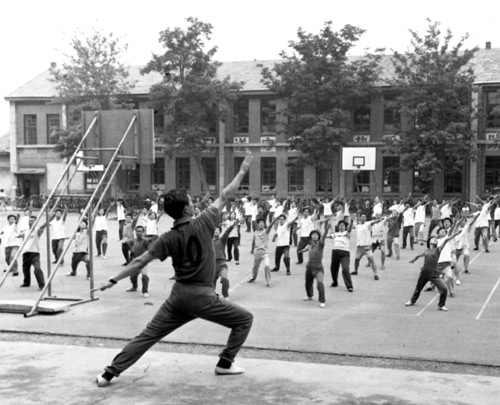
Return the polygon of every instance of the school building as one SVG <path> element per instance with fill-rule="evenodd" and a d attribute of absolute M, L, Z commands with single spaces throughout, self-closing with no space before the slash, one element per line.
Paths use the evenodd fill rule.
<path fill-rule="evenodd" d="M 234 80 L 244 82 L 240 97 L 233 107 L 233 119 L 214 123 L 214 133 L 207 140 L 213 147 L 202 156 L 202 164 L 211 193 L 215 194 L 233 177 L 244 157 L 246 148 L 251 148 L 254 158 L 249 172 L 238 191 L 243 195 L 270 197 L 303 196 L 333 196 L 374 197 L 377 193 L 386 200 L 408 194 L 421 195 L 417 171 L 395 171 L 390 169 L 399 165 L 399 156 L 385 154 L 382 150 L 384 138 L 392 136 L 401 123 L 401 117 L 385 104 L 394 95 L 387 83 L 394 71 L 387 56 L 382 62 L 382 74 L 378 85 L 382 92 L 354 110 L 352 116 L 353 134 L 347 146 L 376 147 L 376 171 L 342 171 L 340 152 L 332 155 L 333 168 L 332 172 L 315 170 L 312 166 L 303 169 L 291 168 L 287 164 L 300 154 L 290 149 L 282 130 L 279 117 L 285 105 L 261 83 L 261 67 L 271 67 L 280 61 L 256 61 L 226 62 L 218 69 L 220 77 L 230 76 Z M 62 172 L 65 164 L 54 150 L 54 140 L 49 136 L 53 130 L 64 126 L 64 105 L 55 102 L 56 89 L 47 69 L 7 96 L 10 106 L 10 125 L 8 149 L 10 154 L 10 184 L 1 184 L 0 188 L 8 190 L 17 186 L 18 195 L 48 194 Z M 428 194 L 439 199 L 458 197 L 473 201 L 476 195 L 486 196 L 500 185 L 500 49 L 493 49 L 488 42 L 485 49 L 478 50 L 472 62 L 475 73 L 475 81 L 472 93 L 473 107 L 482 113 L 472 117 L 471 125 L 477 136 L 471 147 L 477 148 L 477 159 L 466 164 L 462 174 L 444 173 L 434 180 L 434 189 Z M 204 195 L 196 163 L 190 155 L 166 158 L 160 135 L 169 130 L 164 116 L 155 112 L 155 163 L 127 168 L 118 174 L 118 195 L 151 195 L 170 188 L 181 187 L 189 189 L 192 195 Z M 134 108 L 148 108 L 148 96 L 150 87 L 162 80 L 159 74 L 141 75 L 139 65 L 129 68 L 131 82 L 135 84 L 131 95 L 135 103 Z M 95 173 L 82 172 L 77 174 L 71 185 L 72 191 L 91 192 L 96 183 Z"/>

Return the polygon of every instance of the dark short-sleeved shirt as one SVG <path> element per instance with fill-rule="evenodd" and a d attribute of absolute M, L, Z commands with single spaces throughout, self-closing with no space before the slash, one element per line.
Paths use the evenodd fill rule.
<path fill-rule="evenodd" d="M 323 252 L 325 244 L 321 240 L 316 243 L 312 242 L 310 242 L 309 253 L 309 260 L 308 262 L 312 264 L 321 264 L 322 262 L 323 256 Z"/>
<path fill-rule="evenodd" d="M 148 238 L 141 239 L 143 240 L 134 239 L 131 251 L 133 257 L 136 258 L 140 256 L 147 251 L 150 244 L 151 244 L 152 240 Z"/>
<path fill-rule="evenodd" d="M 175 280 L 182 283 L 187 283 L 214 287 L 215 273 L 215 252 L 213 243 L 213 239 L 215 228 L 219 221 L 220 217 L 217 207 L 212 205 L 195 218 L 188 219 L 184 218 L 174 222 L 174 227 L 169 231 L 161 235 L 154 243 L 149 246 L 148 251 L 152 256 L 162 261 L 172 256 L 172 261 L 175 272 Z"/>
<path fill-rule="evenodd" d="M 439 259 L 440 251 L 436 248 L 432 248 L 430 249 L 426 249 L 424 253 L 425 254 L 424 259 L 424 264 L 421 270 L 424 273 L 429 277 L 439 277 L 440 274 L 437 268 Z"/>

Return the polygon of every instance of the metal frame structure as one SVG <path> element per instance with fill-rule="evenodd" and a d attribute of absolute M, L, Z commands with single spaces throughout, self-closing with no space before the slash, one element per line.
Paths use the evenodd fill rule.
<path fill-rule="evenodd" d="M 63 194 L 81 165 L 85 160 L 98 158 L 91 156 L 85 156 L 85 152 L 99 152 L 103 150 L 110 151 L 110 148 L 84 148 L 85 143 L 90 133 L 98 128 L 99 116 L 100 112 L 96 111 L 92 120 L 55 186 L 42 207 L 35 221 L 26 234 L 23 242 L 11 261 L 9 266 L 0 281 L 0 289 L 10 273 L 11 269 L 23 250 L 30 236 L 36 229 L 41 220 L 45 215 L 47 226 L 46 234 L 47 246 L 48 276 L 44 287 L 41 291 L 35 303 L 28 312 L 23 315 L 29 317 L 39 314 L 37 310 L 42 300 L 50 300 L 69 301 L 71 306 L 93 301 L 99 299 L 94 297 L 93 245 L 92 240 L 92 222 L 102 201 L 118 171 L 123 165 L 123 159 L 139 159 L 137 147 L 135 149 L 135 156 L 122 156 L 121 150 L 124 143 L 131 132 L 136 140 L 138 136 L 138 110 L 135 110 L 126 130 L 113 152 L 109 164 L 107 164 L 99 182 L 91 195 L 81 195 Z M 60 298 L 52 296 L 51 284 L 71 243 L 74 239 L 78 229 L 73 232 L 55 265 L 52 272 L 50 264 L 50 229 L 48 225 L 53 214 L 56 210 L 62 197 L 84 197 L 90 199 L 78 219 L 78 224 L 88 215 L 89 252 L 90 260 L 89 268 L 90 278 L 89 298 Z M 72 166 L 77 162 L 76 168 L 71 174 Z M 51 203 L 55 198 L 55 202 L 51 210 L 50 207 Z M 60 186 L 65 178 L 66 182 L 61 189 Z"/>

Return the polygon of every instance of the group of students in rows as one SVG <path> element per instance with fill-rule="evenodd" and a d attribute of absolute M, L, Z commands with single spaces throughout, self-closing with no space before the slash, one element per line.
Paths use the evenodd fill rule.
<path fill-rule="evenodd" d="M 372 202 L 366 199 L 356 207 L 353 202 L 337 198 L 320 200 L 314 199 L 299 201 L 290 199 L 280 200 L 274 198 L 267 200 L 247 197 L 240 200 L 233 200 L 223 211 L 221 224 L 215 235 L 218 257 L 217 265 L 223 285 L 222 294 L 228 298 L 227 264 L 223 245 L 227 244 L 227 260 L 231 261 L 233 256 L 239 265 L 239 240 L 242 227 L 253 234 L 251 253 L 254 257 L 254 262 L 248 282 L 253 283 L 257 277 L 259 269 L 263 264 L 266 286 L 271 287 L 271 273 L 279 271 L 282 260 L 287 274 L 291 276 L 290 247 L 296 246 L 298 264 L 303 264 L 303 253 L 309 252 L 305 275 L 306 300 L 313 300 L 313 282 L 316 280 L 320 306 L 326 307 L 324 281 L 323 252 L 326 238 L 333 238 L 333 243 L 330 268 L 332 287 L 337 287 L 340 268 L 347 291 L 354 292 L 352 276 L 357 275 L 362 257 L 367 256 L 367 266 L 372 268 L 374 280 L 380 279 L 374 253 L 380 251 L 380 268 L 384 271 L 386 257 L 394 256 L 396 260 L 400 260 L 400 249 L 414 249 L 415 242 L 428 247 L 410 262 L 424 256 L 424 265 L 414 293 L 407 306 L 414 305 L 420 293 L 427 283 L 440 291 L 439 310 L 446 311 L 446 298 L 455 296 L 455 285 L 461 283 L 458 259 L 462 257 L 464 262 L 463 271 L 469 273 L 469 234 L 474 229 L 475 250 L 479 250 L 479 243 L 482 239 L 485 252 L 489 252 L 489 237 L 496 239 L 496 230 L 500 222 L 500 207 L 496 195 L 485 202 L 478 197 L 479 203 L 467 203 L 457 210 L 458 198 L 439 203 L 426 197 L 412 201 L 410 194 L 406 199 L 395 200 L 389 205 L 378 197 Z M 354 256 L 354 270 L 350 271 L 350 243 L 353 227 L 356 231 L 356 248 Z M 275 242 L 274 267 L 271 268 L 269 241 Z M 427 210 L 431 219 L 425 236 Z"/>

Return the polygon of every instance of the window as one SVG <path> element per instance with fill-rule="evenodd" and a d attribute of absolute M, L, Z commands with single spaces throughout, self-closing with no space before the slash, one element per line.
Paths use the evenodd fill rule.
<path fill-rule="evenodd" d="M 176 158 L 176 188 L 183 188 L 189 191 L 190 187 L 190 158 L 183 157 L 185 158 Z"/>
<path fill-rule="evenodd" d="M 37 116 L 33 114 L 34 115 L 30 114 L 28 115 L 24 115 L 24 142 L 26 145 L 30 145 L 37 144 Z"/>
<path fill-rule="evenodd" d="M 485 183 L 484 187 L 485 193 L 491 194 L 496 193 L 500 184 L 500 156 L 485 156 Z"/>
<path fill-rule="evenodd" d="M 161 157 L 157 157 L 155 158 L 155 162 L 151 167 L 151 183 L 154 185 L 164 185 L 165 183 L 165 158 Z"/>
<path fill-rule="evenodd" d="M 202 165 L 208 185 L 210 191 L 214 191 L 216 190 L 217 180 L 217 175 L 216 158 L 214 157 L 205 157 L 207 158 L 202 158 Z M 207 190 L 202 190 L 205 191 Z"/>
<path fill-rule="evenodd" d="M 290 158 L 288 161 L 288 192 L 304 192 L 304 169 L 301 167 L 295 167 L 293 166 L 297 158 Z"/>
<path fill-rule="evenodd" d="M 95 190 L 99 182 L 99 174 L 96 172 L 89 171 L 91 172 L 84 172 L 84 178 L 85 190 L 90 191 L 91 191 Z"/>
<path fill-rule="evenodd" d="M 276 133 L 276 100 L 262 99 L 261 102 L 261 133 Z"/>
<path fill-rule="evenodd" d="M 249 133 L 249 99 L 239 99 L 235 102 L 234 109 L 234 118 L 235 120 L 234 125 L 236 133 Z"/>
<path fill-rule="evenodd" d="M 135 167 L 126 169 L 125 173 L 126 175 L 126 189 L 129 191 L 139 190 L 140 186 L 140 165 L 136 163 Z"/>
<path fill-rule="evenodd" d="M 463 180 L 462 172 L 454 170 L 455 171 L 444 171 L 444 193 L 457 193 L 462 194 L 462 188 Z"/>
<path fill-rule="evenodd" d="M 274 192 L 276 187 L 276 158 L 272 157 L 261 157 L 261 188 L 262 192 Z"/>
<path fill-rule="evenodd" d="M 354 172 L 353 179 L 353 188 L 354 192 L 363 193 L 369 193 L 370 191 L 370 171 L 364 171 Z"/>
<path fill-rule="evenodd" d="M 365 132 L 370 132 L 370 114 L 371 112 L 369 104 L 365 104 L 355 109 L 354 114 L 354 131 Z"/>
<path fill-rule="evenodd" d="M 383 193 L 400 193 L 400 166 L 399 157 L 385 156 L 383 159 Z"/>
<path fill-rule="evenodd" d="M 249 184 L 250 186 L 249 177 L 249 170 L 244 176 L 242 180 L 238 189 L 240 191 L 249 192 Z M 235 157 L 234 160 L 234 173 L 235 177 L 237 175 L 244 160 L 244 158 L 242 157 Z"/>
<path fill-rule="evenodd" d="M 47 122 L 47 143 L 50 144 L 56 144 L 58 140 L 57 138 L 52 136 L 53 131 L 58 131 L 60 128 L 60 115 L 58 114 L 47 114 L 46 118 Z"/>
<path fill-rule="evenodd" d="M 397 105 L 397 101 L 395 97 L 386 97 L 384 100 L 384 129 L 383 127 L 384 132 L 391 132 L 396 131 L 400 129 L 401 121 L 401 116 Z"/>
<path fill-rule="evenodd" d="M 319 192 L 325 192 L 325 184 L 328 191 L 326 192 L 331 193 L 333 189 L 332 188 L 332 171 L 330 170 L 325 170 L 317 169 L 316 172 L 316 191 Z"/>
<path fill-rule="evenodd" d="M 430 187 L 430 182 L 423 181 L 421 177 L 421 171 L 418 169 L 414 169 L 413 172 L 413 185 L 412 189 L 414 193 L 420 193 L 425 194 L 429 193 Z"/>
<path fill-rule="evenodd" d="M 486 128 L 500 128 L 500 89 L 496 89 L 494 90 L 488 90 L 484 93 L 486 93 Z"/>

